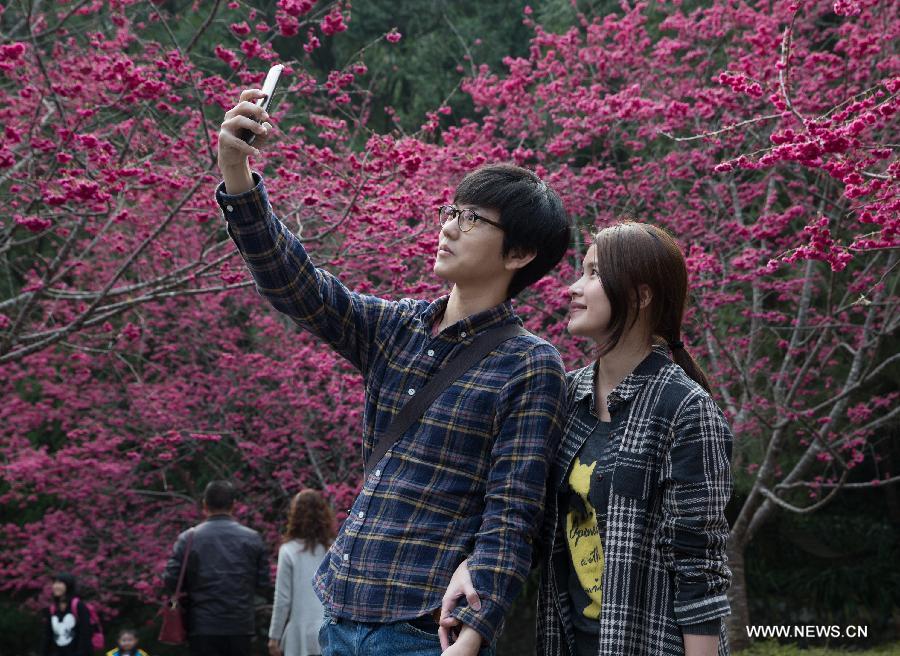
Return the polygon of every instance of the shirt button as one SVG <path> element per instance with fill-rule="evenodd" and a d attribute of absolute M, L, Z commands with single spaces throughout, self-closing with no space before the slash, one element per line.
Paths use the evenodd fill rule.
<path fill-rule="evenodd" d="M 468 335 L 469 334 L 465 331 L 461 331 L 460 335 L 461 335 L 462 338 L 466 338 Z"/>
<path fill-rule="evenodd" d="M 433 349 L 429 349 L 427 352 L 427 355 L 431 357 L 432 357 L 435 355 L 435 351 Z"/>
<path fill-rule="evenodd" d="M 376 469 L 374 472 L 374 476 L 376 477 L 380 477 L 381 473 L 381 471 L 380 469 Z"/>
<path fill-rule="evenodd" d="M 408 394 L 408 395 L 412 396 L 415 394 L 416 390 L 413 388 L 409 388 L 407 392 Z"/>
<path fill-rule="evenodd" d="M 234 208 L 233 206 L 229 204 L 229 205 L 226 206 L 226 210 L 229 212 L 233 212 Z"/>
<path fill-rule="evenodd" d="M 366 514 L 362 511 L 361 510 L 358 514 L 359 519 L 363 519 L 365 515 Z"/>
<path fill-rule="evenodd" d="M 343 557 L 343 561 L 345 561 L 345 562 L 349 560 L 349 556 L 348 554 L 344 554 Z"/>

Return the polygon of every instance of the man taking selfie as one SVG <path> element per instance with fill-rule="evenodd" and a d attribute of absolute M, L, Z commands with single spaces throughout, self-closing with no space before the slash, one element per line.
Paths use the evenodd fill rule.
<path fill-rule="evenodd" d="M 330 273 L 313 265 L 301 241 L 274 215 L 262 177 L 249 168 L 248 156 L 259 152 L 239 137 L 247 129 L 256 135 L 254 145 L 263 149 L 274 133 L 266 112 L 254 103 L 264 95 L 256 89 L 242 91 L 239 103 L 226 113 L 219 135 L 218 163 L 224 179 L 215 192 L 229 232 L 264 298 L 301 327 L 320 338 L 361 372 L 366 388 L 362 436 L 366 470 L 362 489 L 313 582 L 327 612 L 319 638 L 324 656 L 436 655 L 441 652 L 435 615 L 454 569 L 465 558 L 481 601 L 479 608 L 461 604 L 453 613 L 463 624 L 457 641 L 445 654 L 490 654 L 506 613 L 529 571 L 533 538 L 539 526 L 548 468 L 561 436 L 565 394 L 564 367 L 554 346 L 522 329 L 511 300 L 557 265 L 568 247 L 571 227 L 559 197 L 531 171 L 504 164 L 483 167 L 468 174 L 456 188 L 454 203 L 436 211 L 440 226 L 433 273 L 452 285 L 450 294 L 432 301 L 405 299 L 393 301 L 353 292 Z M 466 361 L 474 361 L 449 381 L 450 364 Z M 438 393 L 414 413 L 416 396 L 426 400 L 434 389 Z"/>

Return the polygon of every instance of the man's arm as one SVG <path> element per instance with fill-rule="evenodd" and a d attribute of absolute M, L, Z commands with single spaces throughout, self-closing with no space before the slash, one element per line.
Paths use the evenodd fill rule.
<path fill-rule="evenodd" d="M 255 185 L 251 190 L 236 196 L 225 194 L 221 184 L 216 191 L 216 197 L 225 217 L 227 228 L 256 284 L 257 291 L 277 310 L 290 318 L 302 328 L 316 335 L 362 372 L 366 372 L 376 333 L 383 322 L 392 320 L 401 304 L 370 296 L 352 292 L 334 275 L 314 265 L 299 238 L 277 218 L 270 206 L 265 186 L 259 174 L 252 174 Z"/>
<path fill-rule="evenodd" d="M 183 561 L 185 545 L 185 534 L 183 533 L 177 538 L 172 552 L 166 564 L 163 577 L 165 591 L 170 594 L 175 592 Z"/>
<path fill-rule="evenodd" d="M 265 120 L 266 116 L 252 101 L 258 97 L 258 90 L 244 90 L 239 103 L 226 114 L 219 135 L 219 166 L 224 179 L 216 190 L 216 198 L 225 219 L 228 233 L 236 244 L 256 284 L 258 292 L 276 308 L 302 327 L 321 338 L 365 374 L 374 337 L 381 322 L 394 316 L 399 304 L 351 292 L 336 277 L 313 264 L 299 238 L 274 215 L 262 177 L 251 172 L 247 157 L 257 151 L 237 137 L 240 130 L 248 128 L 257 132 L 257 144 L 264 145 L 271 126 L 267 123 L 260 125 L 253 119 Z"/>
<path fill-rule="evenodd" d="M 453 616 L 477 631 L 486 642 L 492 643 L 512 602 L 518 594 L 529 572 L 532 546 L 541 518 L 549 463 L 558 446 L 562 431 L 565 402 L 564 370 L 558 354 L 551 345 L 543 343 L 530 348 L 499 395 L 497 413 L 500 429 L 494 443 L 491 468 L 487 482 L 482 520 L 468 564 L 473 584 L 481 601 L 481 611 L 468 606 L 456 607 Z"/>
<path fill-rule="evenodd" d="M 673 443 L 666 456 L 662 507 L 663 517 L 659 542 L 665 563 L 675 578 L 674 615 L 684 635 L 699 636 L 693 642 L 699 646 L 717 639 L 722 618 L 730 613 L 727 592 L 732 575 L 726 563 L 726 549 L 729 527 L 724 512 L 731 493 L 732 481 L 730 464 L 732 436 L 724 416 L 711 398 L 705 395 L 687 401 L 675 422 Z"/>

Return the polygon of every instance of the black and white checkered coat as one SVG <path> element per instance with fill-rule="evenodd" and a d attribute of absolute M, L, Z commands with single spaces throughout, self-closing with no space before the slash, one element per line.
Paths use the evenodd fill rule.
<path fill-rule="evenodd" d="M 726 594 L 732 574 L 726 564 L 726 543 L 729 530 L 724 511 L 733 487 L 730 466 L 732 435 L 724 416 L 711 397 L 660 349 L 656 349 L 607 396 L 613 431 L 622 439 L 612 477 L 604 544 L 605 567 L 603 575 L 598 656 L 684 656 L 681 626 L 696 624 L 726 616 L 731 612 Z M 594 368 L 590 366 L 567 374 L 569 412 L 563 440 L 554 462 L 541 538 L 543 558 L 538 605 L 537 653 L 542 656 L 575 656 L 570 603 L 565 580 L 567 547 L 559 511 L 571 463 L 592 429 L 573 412 L 576 403 L 594 394 Z M 724 621 L 720 633 L 719 656 L 729 654 Z"/>

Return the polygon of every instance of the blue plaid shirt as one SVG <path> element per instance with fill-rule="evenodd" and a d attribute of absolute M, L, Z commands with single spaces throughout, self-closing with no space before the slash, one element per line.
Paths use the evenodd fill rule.
<path fill-rule="evenodd" d="M 561 437 L 566 393 L 564 369 L 558 352 L 548 343 L 532 335 L 515 337 L 500 345 L 443 392 L 379 463 L 375 464 L 313 583 L 329 614 L 362 622 L 393 622 L 421 617 L 440 607 L 441 598 L 457 565 L 466 558 L 483 606 L 478 612 L 462 603 L 453 614 L 492 643 L 501 630 L 504 617 L 529 572 L 533 540 L 540 525 L 548 470 Z M 221 184 L 215 192 L 229 231 L 255 280 L 259 293 L 304 329 L 317 335 L 362 372 L 366 390 L 362 431 L 364 458 L 406 402 L 447 362 L 484 330 L 518 321 L 510 301 L 464 319 L 433 336 L 430 328 L 446 308 L 447 296 L 433 302 L 405 299 L 394 302 L 349 291 L 336 277 L 312 264 L 300 240 L 274 216 L 261 178 L 254 173 L 255 188 L 239 195 L 226 195 Z"/>

